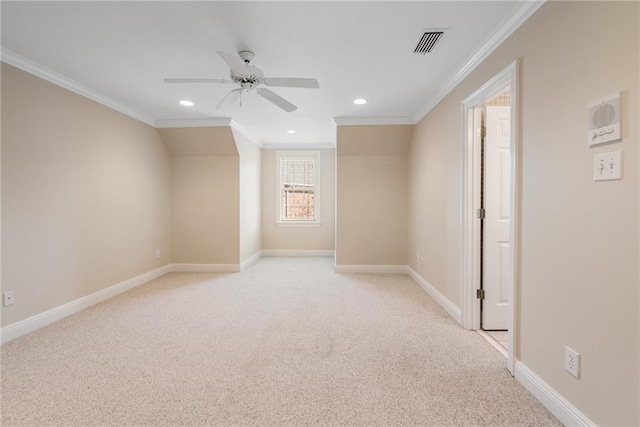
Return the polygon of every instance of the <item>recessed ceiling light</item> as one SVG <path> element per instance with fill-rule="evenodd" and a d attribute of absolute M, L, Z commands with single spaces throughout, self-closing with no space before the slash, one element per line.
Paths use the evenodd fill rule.
<path fill-rule="evenodd" d="M 362 98 L 358 98 L 353 101 L 354 104 L 358 105 L 362 105 L 367 103 L 367 100 Z"/>
<path fill-rule="evenodd" d="M 180 104 L 184 106 L 192 106 L 195 104 L 191 101 L 187 100 L 183 100 L 179 101 Z"/>
<path fill-rule="evenodd" d="M 294 130 L 287 130 L 286 133 L 290 134 L 294 134 L 297 132 Z"/>

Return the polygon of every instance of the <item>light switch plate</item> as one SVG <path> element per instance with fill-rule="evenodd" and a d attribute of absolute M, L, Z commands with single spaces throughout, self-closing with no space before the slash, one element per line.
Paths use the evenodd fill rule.
<path fill-rule="evenodd" d="M 622 151 L 616 151 L 614 152 L 608 152 L 594 155 L 594 181 L 617 180 L 622 179 Z"/>

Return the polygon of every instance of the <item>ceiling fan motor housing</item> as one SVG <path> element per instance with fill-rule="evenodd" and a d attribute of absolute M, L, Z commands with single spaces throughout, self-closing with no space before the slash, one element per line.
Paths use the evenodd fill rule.
<path fill-rule="evenodd" d="M 253 52 L 249 51 L 240 51 L 238 54 L 241 59 L 247 64 L 251 63 L 255 56 L 255 55 Z"/>
<path fill-rule="evenodd" d="M 255 55 L 252 51 L 240 51 L 238 54 L 240 58 L 245 64 L 247 75 L 240 76 L 233 73 L 233 69 L 230 74 L 232 81 L 241 85 L 243 90 L 247 92 L 251 91 L 255 85 L 262 84 L 264 76 L 263 72 L 258 68 L 250 65 Z"/>

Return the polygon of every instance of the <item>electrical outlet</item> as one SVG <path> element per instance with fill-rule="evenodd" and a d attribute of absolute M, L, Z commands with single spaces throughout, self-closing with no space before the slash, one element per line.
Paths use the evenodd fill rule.
<path fill-rule="evenodd" d="M 424 265 L 424 260 L 422 256 L 418 253 L 416 253 L 416 264 L 419 265 Z"/>
<path fill-rule="evenodd" d="M 565 370 L 578 379 L 580 376 L 580 354 L 568 347 L 565 347 Z"/>
<path fill-rule="evenodd" d="M 157 249 L 155 255 L 155 259 L 160 259 L 160 251 L 161 250 Z"/>
<path fill-rule="evenodd" d="M 14 291 L 8 291 L 3 293 L 3 306 L 5 307 L 10 306 L 14 304 Z"/>

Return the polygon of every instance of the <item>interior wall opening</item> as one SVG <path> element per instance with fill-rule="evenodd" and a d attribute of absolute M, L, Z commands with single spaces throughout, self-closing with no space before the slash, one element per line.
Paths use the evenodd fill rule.
<path fill-rule="evenodd" d="M 518 244 L 517 240 L 518 220 L 518 164 L 517 123 L 518 117 L 517 88 L 518 62 L 514 61 L 473 93 L 462 102 L 462 151 L 463 175 L 461 201 L 463 212 L 462 218 L 461 309 L 462 324 L 466 329 L 478 331 L 507 357 L 507 368 L 514 375 L 515 346 L 517 331 L 514 327 L 517 314 L 517 298 Z"/>

